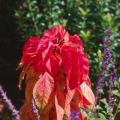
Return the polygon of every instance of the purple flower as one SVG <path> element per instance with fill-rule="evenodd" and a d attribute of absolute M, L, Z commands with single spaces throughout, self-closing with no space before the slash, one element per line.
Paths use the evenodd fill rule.
<path fill-rule="evenodd" d="M 110 50 L 107 48 L 105 50 L 104 48 L 104 53 L 105 59 L 110 58 L 111 58 L 112 55 Z"/>
<path fill-rule="evenodd" d="M 103 69 L 106 69 L 109 64 L 109 61 L 107 60 L 105 61 L 103 61 L 102 66 Z"/>
<path fill-rule="evenodd" d="M 110 52 L 109 47 L 111 40 L 110 42 L 111 30 L 108 28 L 107 28 L 104 33 L 105 33 L 105 37 L 103 43 L 104 51 L 104 55 L 102 65 L 102 69 L 99 80 L 98 81 L 96 89 L 96 102 L 98 102 L 100 98 L 100 93 L 101 95 L 100 91 L 103 89 L 104 85 L 104 81 L 106 77 L 106 71 L 107 69 L 110 65 L 110 63 L 112 55 L 111 50 Z"/>
<path fill-rule="evenodd" d="M 108 109 L 108 114 L 107 116 L 108 120 L 111 120 L 112 116 L 113 106 L 114 108 L 113 104 L 114 106 L 114 98 L 112 92 L 114 87 L 114 83 L 117 78 L 115 65 L 114 62 L 115 62 L 112 57 L 112 54 L 109 48 L 109 47 L 111 43 L 111 42 L 110 38 L 112 34 L 111 29 L 107 28 L 104 33 L 105 33 L 104 44 L 103 42 L 104 52 L 104 56 L 102 64 L 102 69 L 100 77 L 98 81 L 98 83 L 96 89 L 97 89 L 96 94 L 96 101 L 98 102 L 101 97 L 100 95 L 100 93 L 101 95 L 100 90 L 102 90 L 104 86 L 104 80 L 106 77 L 105 75 L 108 67 L 110 72 L 109 75 L 109 84 L 108 88 L 109 86 L 108 99 L 108 106 L 107 111 Z M 96 114 L 96 109 L 95 112 Z"/>
<path fill-rule="evenodd" d="M 20 120 L 19 111 L 16 110 L 14 106 L 11 102 L 6 95 L 6 94 L 2 88 L 1 84 L 0 87 L 0 95 L 4 101 L 6 105 L 7 105 L 9 110 L 11 111 L 12 115 L 13 116 L 15 120 Z"/>
<path fill-rule="evenodd" d="M 108 119 L 112 120 L 111 119 L 112 117 L 112 113 L 114 105 L 114 98 L 112 93 L 114 85 L 115 80 L 117 79 L 116 75 L 116 71 L 114 67 L 114 64 L 111 72 L 109 76 L 109 89 L 108 102 L 108 113 L 109 111 L 108 115 Z"/>
<path fill-rule="evenodd" d="M 104 57 L 102 65 L 102 69 L 99 80 L 98 81 L 96 89 L 97 89 L 96 94 L 96 100 L 97 102 L 100 98 L 100 90 L 102 90 L 104 86 L 104 82 L 106 75 L 106 70 L 110 63 L 110 60 L 112 55 L 110 51 L 108 50 L 110 49 L 105 48 L 104 51 Z"/>
<path fill-rule="evenodd" d="M 35 103 L 34 99 L 32 99 L 32 109 L 35 114 L 36 114 L 37 120 L 40 120 L 40 116 L 39 111 L 36 106 Z"/>
<path fill-rule="evenodd" d="M 104 86 L 105 73 L 105 70 L 103 70 L 100 76 L 100 78 L 97 84 L 97 88 L 95 89 L 97 89 L 96 94 L 96 102 L 101 98 L 100 93 L 100 89 L 101 91 Z"/>
<path fill-rule="evenodd" d="M 108 27 L 107 27 L 104 32 L 106 36 L 111 36 L 112 34 L 112 32 L 110 28 Z"/>
<path fill-rule="evenodd" d="M 80 113 L 78 112 L 75 111 L 71 112 L 70 116 L 70 120 L 79 120 L 79 117 Z"/>

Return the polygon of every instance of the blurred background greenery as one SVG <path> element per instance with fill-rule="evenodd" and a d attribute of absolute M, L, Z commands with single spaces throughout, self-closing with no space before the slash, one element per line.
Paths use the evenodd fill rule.
<path fill-rule="evenodd" d="M 51 27 L 55 25 L 61 25 L 65 26 L 68 31 L 72 34 L 76 34 L 80 36 L 82 38 L 84 45 L 85 50 L 89 58 L 90 64 L 90 77 L 92 82 L 93 90 L 94 92 L 100 73 L 101 69 L 101 65 L 103 57 L 103 44 L 102 46 L 104 35 L 104 30 L 108 27 L 110 27 L 112 31 L 112 35 L 111 40 L 112 43 L 110 48 L 112 52 L 115 59 L 115 63 L 117 68 L 117 72 L 118 78 L 116 83 L 115 84 L 114 93 L 116 98 L 120 100 L 120 93 L 119 95 L 120 87 L 120 51 L 119 53 L 120 47 L 120 1 L 118 0 L 10 0 L 6 0 L 6 4 L 4 0 L 0 0 L 0 6 L 4 5 L 3 4 L 7 5 L 7 12 L 4 13 L 0 15 L 0 17 L 5 15 L 6 13 L 6 18 L 4 19 L 8 19 L 12 20 L 12 22 L 8 24 L 11 25 L 10 30 L 9 30 L 11 34 L 15 40 L 14 42 L 6 41 L 6 44 L 13 43 L 15 48 L 16 52 L 17 57 L 12 57 L 15 58 L 15 63 L 13 59 L 12 64 L 14 67 L 10 69 L 14 70 L 16 66 L 14 64 L 18 65 L 17 64 L 19 61 L 21 54 L 21 50 L 25 41 L 30 37 L 33 36 L 41 36 L 44 32 L 46 30 Z M 107 92 L 107 88 L 106 88 L 103 95 L 103 99 L 102 103 L 104 107 L 105 106 L 107 102 L 107 100 L 105 103 L 104 99 L 106 96 Z M 102 110 L 103 112 L 101 116 L 105 114 L 104 110 L 106 109 L 104 108 Z M 18 76 L 15 71 L 12 71 Z M 10 46 L 7 48 L 11 49 L 12 45 L 10 48 Z M 120 108 L 120 104 L 119 106 L 118 110 L 118 112 Z M 4 27 L 7 29 L 8 26 Z M 16 77 L 16 82 L 18 77 Z M 12 36 L 7 35 L 9 36 L 8 38 Z M 11 67 L 9 66 L 8 70 Z M 11 32 L 13 29 L 13 33 Z M 3 48 L 0 49 L 3 50 Z M 120 112 L 117 113 L 120 114 Z M 120 118 L 117 119 L 120 120 Z"/>

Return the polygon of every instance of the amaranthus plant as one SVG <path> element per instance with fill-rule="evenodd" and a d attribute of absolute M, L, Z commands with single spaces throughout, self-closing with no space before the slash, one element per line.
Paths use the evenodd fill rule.
<path fill-rule="evenodd" d="M 90 110 L 90 106 L 95 104 L 95 100 L 94 95 L 91 89 L 91 83 L 89 77 L 89 66 L 88 59 L 84 51 L 82 40 L 76 35 L 71 35 L 66 31 L 64 27 L 60 26 L 55 26 L 44 33 L 41 38 L 35 37 L 29 39 L 25 44 L 23 50 L 23 55 L 21 61 L 19 65 L 22 69 L 19 82 L 19 87 L 21 90 L 21 83 L 25 76 L 26 81 L 25 100 L 23 105 L 20 110 L 21 120 L 34 120 L 38 118 L 36 113 L 33 112 L 33 105 L 32 100 L 36 101 L 35 102 L 34 107 L 38 110 L 37 112 L 40 116 L 40 120 L 84 120 L 88 118 L 82 113 L 81 108 L 86 110 Z"/>

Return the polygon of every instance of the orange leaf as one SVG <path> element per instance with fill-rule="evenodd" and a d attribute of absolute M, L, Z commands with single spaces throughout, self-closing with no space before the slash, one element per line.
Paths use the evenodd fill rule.
<path fill-rule="evenodd" d="M 56 96 L 55 97 L 55 104 L 57 116 L 57 120 L 63 120 L 64 113 L 64 109 L 58 104 L 58 100 Z"/>
<path fill-rule="evenodd" d="M 44 76 L 40 76 L 40 78 L 36 83 L 33 89 L 33 96 L 35 100 L 36 104 L 40 109 L 44 109 L 48 103 L 51 95 L 52 95 L 52 93 L 54 89 L 54 79 L 46 72 L 42 75 Z"/>
<path fill-rule="evenodd" d="M 80 85 L 80 88 L 84 97 L 85 97 L 88 102 L 89 100 L 89 104 L 90 102 L 93 106 L 95 102 L 95 98 L 93 93 L 89 86 L 84 82 Z"/>
<path fill-rule="evenodd" d="M 63 108 L 65 107 L 65 103 L 66 93 L 66 88 L 65 90 L 66 86 L 66 82 L 65 77 L 61 69 L 56 76 L 56 80 L 55 78 L 56 82 L 56 96 L 58 100 L 59 105 Z"/>
<path fill-rule="evenodd" d="M 70 111 L 71 111 L 70 107 L 70 103 L 73 98 L 75 93 L 75 89 L 71 90 L 68 90 L 66 97 L 65 106 L 65 113 L 67 116 L 69 120 L 70 117 Z"/>

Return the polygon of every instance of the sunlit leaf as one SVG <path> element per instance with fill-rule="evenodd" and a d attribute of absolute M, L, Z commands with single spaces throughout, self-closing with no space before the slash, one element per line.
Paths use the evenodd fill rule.
<path fill-rule="evenodd" d="M 84 97 L 93 105 L 95 104 L 95 98 L 93 93 L 89 86 L 84 82 L 80 85 L 80 88 L 82 92 Z"/>
<path fill-rule="evenodd" d="M 57 120 L 63 120 L 64 113 L 64 109 L 59 105 L 57 97 L 55 95 L 55 103 L 57 116 Z"/>
<path fill-rule="evenodd" d="M 42 77 L 41 75 L 38 81 L 37 81 L 34 87 L 33 92 L 33 96 L 35 100 L 36 104 L 40 109 L 44 109 L 48 103 L 53 90 L 54 90 L 54 80 L 46 71 Z"/>

